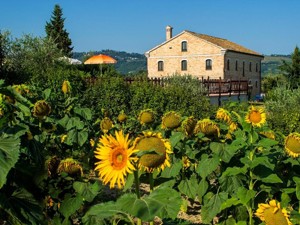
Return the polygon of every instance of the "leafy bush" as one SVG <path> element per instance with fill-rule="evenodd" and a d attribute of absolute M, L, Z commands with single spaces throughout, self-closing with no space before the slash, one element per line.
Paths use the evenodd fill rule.
<path fill-rule="evenodd" d="M 295 89 L 291 90 L 284 86 L 282 86 L 272 90 L 267 93 L 266 98 L 265 105 L 269 113 L 268 117 L 268 121 L 270 128 L 285 135 L 295 131 L 298 132 L 300 131 L 300 113 L 298 107 L 297 107 L 300 103 L 300 89 Z"/>

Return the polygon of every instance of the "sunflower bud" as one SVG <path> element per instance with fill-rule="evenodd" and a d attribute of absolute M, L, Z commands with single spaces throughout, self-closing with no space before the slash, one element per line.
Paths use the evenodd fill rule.
<path fill-rule="evenodd" d="M 82 166 L 79 164 L 80 163 L 72 158 L 66 158 L 68 159 L 61 160 L 58 166 L 57 171 L 59 174 L 63 172 L 64 172 L 72 176 L 80 175 L 81 176 L 83 175 L 83 171 Z"/>
<path fill-rule="evenodd" d="M 295 158 L 300 156 L 300 134 L 295 132 L 294 133 L 290 133 L 285 139 L 285 144 L 284 142 L 285 149 L 288 154 L 289 155 Z"/>
<path fill-rule="evenodd" d="M 175 112 L 174 111 L 170 111 L 170 112 L 165 113 L 162 119 L 162 128 L 165 129 L 174 129 L 180 126 L 181 124 L 181 116 Z"/>
<path fill-rule="evenodd" d="M 118 116 L 118 118 L 117 118 L 120 123 L 122 123 L 126 121 L 127 119 L 127 115 L 123 112 L 121 112 Z"/>
<path fill-rule="evenodd" d="M 40 100 L 36 102 L 34 106 L 33 112 L 33 116 L 34 116 L 40 119 L 44 117 L 49 115 L 51 112 L 51 107 L 47 102 L 43 100 Z"/>
<path fill-rule="evenodd" d="M 145 132 L 143 132 L 144 135 L 140 137 L 136 138 L 134 145 L 134 149 L 139 151 L 140 152 L 144 152 L 146 153 L 142 155 L 139 160 L 139 167 L 143 167 L 148 172 L 152 172 L 156 169 L 160 170 L 161 169 L 163 170 L 166 166 L 170 167 L 170 163 L 169 154 L 172 153 L 171 149 L 171 145 L 169 141 L 165 139 L 163 139 L 161 133 Z"/>
<path fill-rule="evenodd" d="M 146 124 L 150 124 L 154 122 L 154 112 L 150 109 L 145 109 L 147 110 L 142 110 L 139 115 L 138 119 L 142 125 Z"/>
<path fill-rule="evenodd" d="M 192 135 L 194 131 L 194 129 L 196 125 L 197 121 L 195 120 L 193 116 L 191 116 L 187 118 L 182 122 L 181 127 L 184 133 L 188 136 Z"/>
<path fill-rule="evenodd" d="M 71 85 L 69 81 L 65 80 L 64 79 L 62 86 L 62 91 L 65 95 L 66 94 L 70 93 L 72 88 L 71 89 Z"/>
<path fill-rule="evenodd" d="M 219 137 L 220 135 L 220 129 L 217 124 L 212 121 L 209 119 L 204 119 L 199 121 L 198 121 L 195 128 L 194 133 L 196 134 L 200 132 L 201 132 L 207 136 L 212 137 Z"/>
<path fill-rule="evenodd" d="M 102 119 L 100 123 L 100 127 L 103 132 L 106 133 L 113 127 L 113 123 L 111 119 L 107 117 L 106 117 Z"/>

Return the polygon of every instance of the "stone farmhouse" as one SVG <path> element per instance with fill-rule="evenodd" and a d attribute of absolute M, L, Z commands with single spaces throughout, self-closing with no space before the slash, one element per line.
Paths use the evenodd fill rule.
<path fill-rule="evenodd" d="M 195 76 L 202 79 L 208 79 L 241 80 L 247 80 L 252 89 L 252 95 L 260 94 L 261 80 L 261 61 L 265 58 L 261 54 L 225 39 L 197 33 L 185 30 L 175 36 L 172 35 L 172 26 L 166 26 L 166 41 L 146 52 L 148 75 L 149 78 L 171 76 L 175 74 Z"/>

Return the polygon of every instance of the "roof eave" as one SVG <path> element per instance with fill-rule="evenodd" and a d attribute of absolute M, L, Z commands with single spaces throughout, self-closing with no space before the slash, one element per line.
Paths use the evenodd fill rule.
<path fill-rule="evenodd" d="M 149 50 L 145 52 L 145 56 L 148 57 L 150 56 L 150 52 L 166 44 L 179 36 L 186 32 L 185 30 L 180 33 L 162 43 Z"/>
<path fill-rule="evenodd" d="M 258 57 L 264 58 L 264 56 L 258 53 L 254 54 L 255 53 L 250 53 L 239 51 L 228 49 L 225 50 L 228 51 L 238 53 L 249 55 L 257 56 Z"/>

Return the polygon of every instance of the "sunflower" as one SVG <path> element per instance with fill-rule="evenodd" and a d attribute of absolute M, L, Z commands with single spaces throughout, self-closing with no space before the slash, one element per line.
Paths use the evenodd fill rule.
<path fill-rule="evenodd" d="M 270 139 L 275 140 L 275 133 L 271 130 L 267 131 L 263 131 L 258 134 L 260 134 L 265 137 Z"/>
<path fill-rule="evenodd" d="M 229 112 L 223 108 L 219 108 L 217 111 L 216 116 L 217 119 L 224 121 L 229 124 L 231 124 L 232 121 L 231 116 Z"/>
<path fill-rule="evenodd" d="M 0 118 L 6 114 L 4 113 L 8 111 L 7 104 L 5 100 L 6 96 L 0 93 Z"/>
<path fill-rule="evenodd" d="M 59 165 L 61 160 L 56 156 L 52 156 L 52 157 L 47 159 L 45 163 L 45 167 L 47 170 L 47 172 L 49 177 L 51 176 L 55 176 L 57 173 L 57 169 Z"/>
<path fill-rule="evenodd" d="M 145 109 L 147 110 L 142 110 L 139 114 L 138 119 L 142 125 L 146 124 L 150 124 L 154 122 L 154 116 L 155 118 L 154 112 L 150 109 Z"/>
<path fill-rule="evenodd" d="M 233 133 L 236 129 L 237 131 L 238 126 L 237 123 L 236 123 L 232 121 L 229 125 L 229 131 L 228 129 L 229 133 Z"/>
<path fill-rule="evenodd" d="M 65 95 L 66 94 L 70 93 L 72 88 L 71 89 L 71 85 L 70 82 L 68 80 L 64 80 L 62 86 L 62 91 Z"/>
<path fill-rule="evenodd" d="M 289 216 L 287 210 L 283 208 L 280 207 L 280 203 L 277 203 L 276 200 L 272 200 L 268 203 L 270 204 L 265 204 L 261 203 L 258 205 L 258 209 L 256 211 L 255 215 L 260 218 L 260 220 L 266 223 L 266 225 L 292 225 L 291 221 L 289 220 Z"/>
<path fill-rule="evenodd" d="M 141 156 L 139 160 L 139 168 L 143 168 L 148 172 L 153 172 L 155 169 L 162 170 L 167 166 L 170 167 L 170 159 L 169 154 L 173 153 L 172 152 L 171 149 L 171 145 L 169 141 L 170 140 L 164 139 L 162 138 L 162 134 L 160 133 L 149 132 L 151 131 L 147 132 L 143 132 L 143 135 L 135 139 L 134 145 L 134 149 L 138 151 L 151 151 L 153 152 L 146 153 Z"/>
<path fill-rule="evenodd" d="M 188 136 L 192 135 L 197 122 L 193 116 L 191 116 L 183 120 L 182 125 L 181 123 L 181 127 L 184 133 Z"/>
<path fill-rule="evenodd" d="M 67 158 L 65 159 L 60 161 L 59 165 L 58 166 L 57 171 L 59 174 L 63 172 L 64 172 L 70 175 L 70 176 L 74 176 L 78 175 L 82 176 L 83 174 L 83 169 L 79 162 L 76 160 L 72 158 Z"/>
<path fill-rule="evenodd" d="M 95 156 L 99 161 L 95 163 L 96 166 L 95 171 L 98 171 L 100 179 L 106 184 L 110 183 L 110 189 L 114 188 L 116 184 L 120 190 L 125 184 L 125 177 L 127 173 L 132 173 L 135 169 L 132 163 L 133 160 L 136 160 L 136 158 L 132 156 L 135 152 L 132 146 L 129 148 L 131 141 L 128 139 L 129 135 L 124 136 L 123 131 L 115 131 L 115 137 L 111 135 L 104 135 L 100 138 L 95 151 Z"/>
<path fill-rule="evenodd" d="M 197 133 L 201 132 L 207 136 L 211 136 L 218 137 L 220 136 L 220 129 L 216 123 L 209 119 L 202 119 L 204 120 L 199 120 L 196 125 L 194 131 L 195 134 L 199 134 Z"/>
<path fill-rule="evenodd" d="M 257 107 L 251 106 L 248 111 L 247 116 L 246 114 L 245 120 L 246 122 L 252 124 L 252 126 L 255 126 L 260 127 L 264 124 L 266 123 L 266 113 L 265 113 L 263 108 L 259 107 Z"/>
<path fill-rule="evenodd" d="M 175 111 L 172 111 L 165 113 L 162 118 L 162 129 L 174 129 L 180 126 L 181 124 L 181 116 L 177 113 Z"/>
<path fill-rule="evenodd" d="M 22 95 L 24 95 L 28 93 L 29 93 L 29 87 L 27 85 L 23 84 L 18 84 L 20 85 L 14 85 L 12 86 L 16 91 L 17 92 Z"/>
<path fill-rule="evenodd" d="M 296 158 L 297 157 L 300 155 L 300 134 L 295 132 L 290 134 L 285 138 L 285 149 L 288 154 L 289 155 Z"/>
<path fill-rule="evenodd" d="M 118 115 L 117 120 L 121 123 L 125 122 L 127 120 L 127 116 L 123 111 Z"/>
<path fill-rule="evenodd" d="M 44 100 L 40 100 L 38 101 L 34 104 L 33 115 L 34 116 L 40 119 L 44 117 L 49 115 L 51 112 L 51 106 Z"/>
<path fill-rule="evenodd" d="M 63 134 L 63 136 L 62 134 L 60 138 L 61 142 L 61 143 L 65 143 L 65 142 L 67 138 L 67 134 Z"/>
<path fill-rule="evenodd" d="M 100 123 L 100 129 L 105 133 L 106 133 L 113 127 L 113 123 L 111 119 L 107 117 L 106 117 L 102 119 Z"/>
<path fill-rule="evenodd" d="M 190 167 L 191 165 L 191 163 L 188 157 L 187 156 L 183 156 L 182 159 L 182 161 L 184 169 L 186 169 Z"/>

